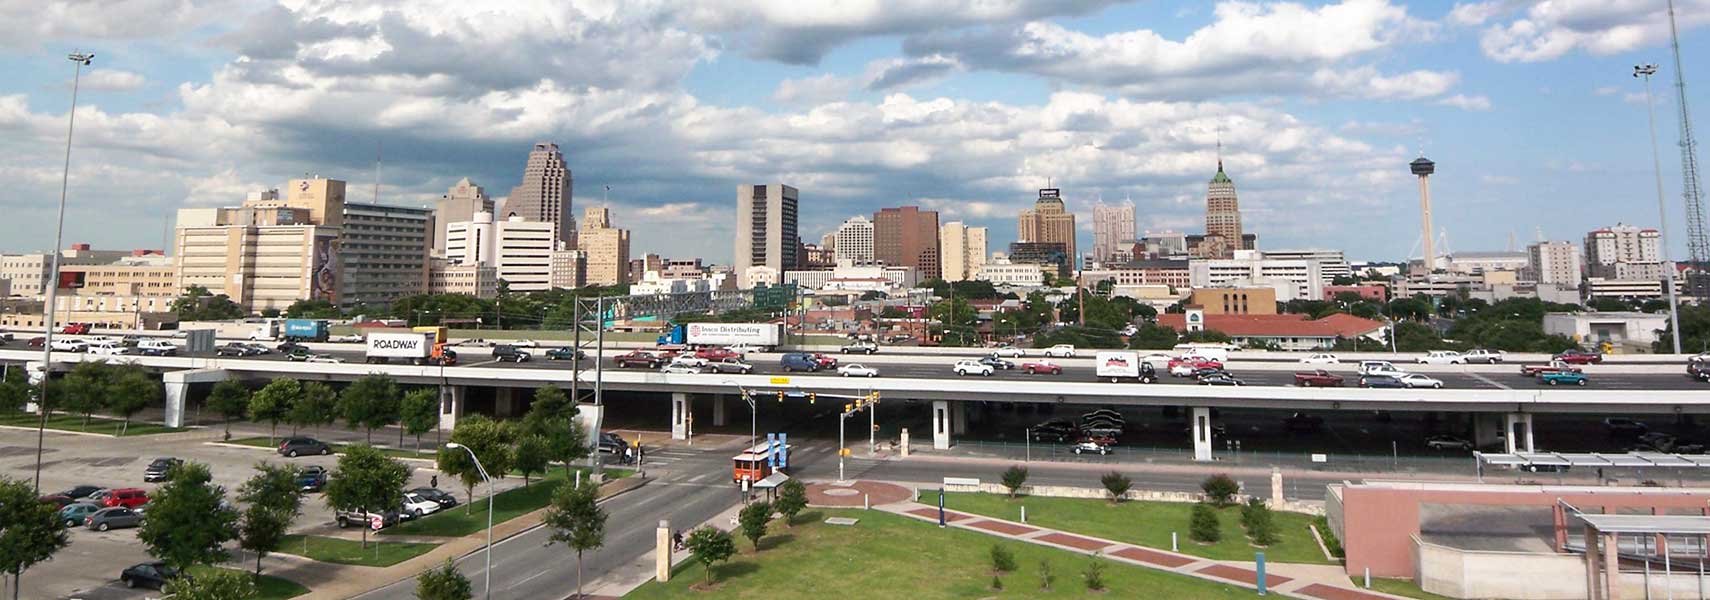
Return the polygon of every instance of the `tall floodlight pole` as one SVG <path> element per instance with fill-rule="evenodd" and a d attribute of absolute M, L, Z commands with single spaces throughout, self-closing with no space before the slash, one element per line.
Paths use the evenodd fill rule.
<path fill-rule="evenodd" d="M 68 129 L 62 174 L 62 185 L 49 276 L 43 281 L 46 291 L 42 369 L 42 376 L 38 390 L 37 403 L 39 419 L 33 491 L 40 492 L 41 470 L 45 439 L 45 427 L 48 415 L 47 383 L 51 368 L 55 308 L 60 264 L 60 250 L 63 244 L 63 228 L 67 199 L 70 157 L 81 71 L 81 67 L 90 65 L 95 54 L 75 52 L 68 55 L 68 59 L 74 62 L 74 83 L 71 106 L 68 116 Z"/>
<path fill-rule="evenodd" d="M 1692 295 L 1702 303 L 1710 294 L 1710 274 L 1705 271 L 1710 268 L 1710 236 L 1707 237 L 1701 184 L 1697 161 L 1696 146 L 1690 119 L 1673 0 L 1668 1 L 1668 15 L 1671 34 L 1671 45 L 1675 67 L 1675 82 L 1680 134 L 1679 144 L 1681 151 L 1683 178 L 1683 198 L 1685 206 L 1687 239 L 1690 260 L 1696 270 L 1688 279 L 1688 286 Z"/>
<path fill-rule="evenodd" d="M 1672 348 L 1674 354 L 1681 354 L 1681 333 L 1678 315 L 1678 303 L 1675 279 L 1675 269 L 1670 259 L 1669 238 L 1666 203 L 1660 164 L 1660 152 L 1658 146 L 1650 81 L 1659 68 L 1654 63 L 1634 66 L 1634 77 L 1642 79 L 1645 85 L 1650 137 L 1653 153 L 1653 162 L 1659 211 L 1661 237 L 1660 242 L 1662 263 L 1665 268 L 1665 284 L 1669 301 Z"/>

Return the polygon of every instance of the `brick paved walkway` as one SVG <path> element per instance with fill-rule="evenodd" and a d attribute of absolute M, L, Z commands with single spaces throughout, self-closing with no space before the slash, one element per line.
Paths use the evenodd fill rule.
<path fill-rule="evenodd" d="M 828 507 L 862 507 L 864 496 L 872 506 L 891 504 L 908 501 L 913 497 L 913 493 L 909 488 L 895 484 L 869 481 L 855 481 L 844 485 L 828 482 L 816 482 L 807 484 L 808 501 L 811 506 Z"/>

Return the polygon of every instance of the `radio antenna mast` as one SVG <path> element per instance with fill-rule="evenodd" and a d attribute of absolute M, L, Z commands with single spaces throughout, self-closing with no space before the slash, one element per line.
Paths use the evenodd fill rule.
<path fill-rule="evenodd" d="M 1694 269 L 1687 279 L 1688 295 L 1702 299 L 1710 295 L 1710 237 L 1707 237 L 1701 183 L 1696 152 L 1696 146 L 1687 104 L 1687 98 L 1673 0 L 1668 1 L 1668 13 L 1671 35 L 1671 44 L 1675 66 L 1675 82 L 1680 135 L 1679 145 L 1681 152 L 1683 183 L 1683 199 L 1685 206 L 1687 240 L 1689 259 Z"/>

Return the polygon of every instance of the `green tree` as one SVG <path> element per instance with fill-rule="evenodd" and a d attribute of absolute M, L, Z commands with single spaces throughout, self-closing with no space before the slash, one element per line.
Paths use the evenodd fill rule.
<path fill-rule="evenodd" d="M 311 381 L 301 384 L 301 393 L 292 406 L 287 419 L 293 426 L 293 435 L 299 428 L 318 427 L 335 422 L 337 417 L 337 394 L 331 386 L 319 381 Z"/>
<path fill-rule="evenodd" d="M 260 504 L 250 504 L 244 510 L 238 523 L 238 540 L 241 548 L 255 554 L 255 579 L 259 581 L 264 556 L 278 549 L 292 521 L 293 516 Z"/>
<path fill-rule="evenodd" d="M 252 579 L 237 571 L 215 568 L 192 574 L 187 574 L 168 581 L 162 592 L 177 600 L 246 600 L 257 597 L 258 591 Z"/>
<path fill-rule="evenodd" d="M 1587 307 L 1593 310 L 1601 312 L 1621 312 L 1634 310 L 1633 303 L 1628 301 L 1615 298 L 1605 297 L 1599 297 L 1593 299 L 1587 303 Z"/>
<path fill-rule="evenodd" d="M 294 406 L 302 394 L 302 388 L 297 380 L 285 377 L 280 377 L 274 379 L 251 396 L 248 405 L 248 412 L 254 420 L 270 424 L 269 444 L 272 445 L 280 422 L 288 419 Z"/>
<path fill-rule="evenodd" d="M 994 574 L 999 574 L 1014 571 L 1017 567 L 1016 559 L 1008 547 L 1000 543 L 994 543 L 991 547 L 989 553 L 990 561 L 992 565 Z"/>
<path fill-rule="evenodd" d="M 1103 577 L 1103 573 L 1106 567 L 1099 554 L 1094 554 L 1090 559 L 1087 569 L 1083 572 L 1084 582 L 1088 590 L 1096 592 L 1101 592 L 1105 590 L 1106 585 Z"/>
<path fill-rule="evenodd" d="M 582 597 L 582 569 L 584 552 L 603 547 L 607 514 L 597 504 L 598 486 L 592 484 L 578 485 L 567 483 L 557 488 L 542 521 L 551 531 L 548 543 L 562 543 L 576 552 L 577 564 L 577 598 Z"/>
<path fill-rule="evenodd" d="M 359 444 L 346 447 L 330 476 L 324 491 L 328 504 L 336 510 L 380 513 L 400 505 L 402 501 L 402 487 L 409 482 L 410 469 L 371 446 Z M 368 527 L 362 527 L 362 548 L 366 548 Z"/>
<path fill-rule="evenodd" d="M 237 499 L 247 504 L 257 504 L 292 515 L 299 513 L 302 505 L 303 493 L 296 481 L 298 472 L 295 467 L 288 465 L 275 465 L 261 461 L 254 466 L 256 473 L 238 488 Z"/>
<path fill-rule="evenodd" d="M 1172 349 L 1178 342 L 1178 335 L 1174 329 L 1164 326 L 1151 323 L 1146 323 L 1137 328 L 1136 333 L 1128 338 L 1128 347 L 1132 349 L 1140 349 L 1163 350 Z"/>
<path fill-rule="evenodd" d="M 0 571 L 12 575 L 15 590 L 23 572 L 36 564 L 48 560 L 70 542 L 67 532 L 60 524 L 57 515 L 58 505 L 40 501 L 29 482 L 0 477 L 0 531 Z"/>
<path fill-rule="evenodd" d="M 448 558 L 441 565 L 425 571 L 418 575 L 415 595 L 420 600 L 470 600 L 473 594 L 471 582 L 457 569 L 455 564 Z"/>
<path fill-rule="evenodd" d="M 585 458 L 589 452 L 586 432 L 575 418 L 579 411 L 578 403 L 566 395 L 560 387 L 549 384 L 536 390 L 530 409 L 523 419 L 523 431 L 540 436 L 545 440 L 548 458 L 562 462 L 568 477 L 572 462 Z"/>
<path fill-rule="evenodd" d="M 215 384 L 210 392 L 206 402 L 206 406 L 224 419 L 224 439 L 231 439 L 230 424 L 233 419 L 243 418 L 247 412 L 249 402 L 250 390 L 239 381 L 234 379 L 226 379 Z"/>
<path fill-rule="evenodd" d="M 1239 485 L 1228 474 L 1213 474 L 1202 481 L 1201 487 L 1208 501 L 1219 507 L 1229 505 L 1239 490 Z"/>
<path fill-rule="evenodd" d="M 83 426 L 86 431 L 92 413 L 105 408 L 109 394 L 108 388 L 112 377 L 113 367 L 102 361 L 89 361 L 78 363 L 58 381 L 50 384 L 60 399 L 60 406 L 66 411 L 84 415 Z"/>
<path fill-rule="evenodd" d="M 710 584 L 714 582 L 713 564 L 728 560 L 735 555 L 736 549 L 732 537 L 727 533 L 711 526 L 703 526 L 691 532 L 685 540 L 685 545 L 695 560 L 702 564 L 706 583 Z"/>
<path fill-rule="evenodd" d="M 773 503 L 775 510 L 782 515 L 786 527 L 792 526 L 794 517 L 807 507 L 806 485 L 796 479 L 792 478 L 780 485 L 777 498 Z"/>
<path fill-rule="evenodd" d="M 245 311 L 224 294 L 215 295 L 203 286 L 193 285 L 185 289 L 182 295 L 173 301 L 172 308 L 181 321 L 198 321 L 238 319 L 246 315 Z"/>
<path fill-rule="evenodd" d="M 1001 479 L 1002 484 L 1008 491 L 1008 495 L 1011 499 L 1015 498 L 1018 490 L 1024 486 L 1028 478 L 1028 469 L 1019 465 L 1012 465 L 1003 472 Z"/>
<path fill-rule="evenodd" d="M 750 540 L 753 545 L 755 552 L 759 552 L 758 542 L 765 535 L 773 510 L 770 502 L 762 501 L 755 501 L 746 506 L 739 512 L 738 519 L 739 527 L 743 536 Z"/>
<path fill-rule="evenodd" d="M 1190 538 L 1201 543 L 1215 543 L 1221 539 L 1221 532 L 1216 512 L 1211 505 L 1204 503 L 1195 503 L 1190 519 Z"/>
<path fill-rule="evenodd" d="M 397 384 L 389 375 L 371 374 L 356 380 L 339 394 L 337 413 L 346 420 L 347 427 L 353 428 L 362 427 L 365 431 L 365 442 L 372 444 L 372 432 L 397 420 L 401 396 Z"/>
<path fill-rule="evenodd" d="M 1127 477 L 1115 471 L 1111 471 L 1101 476 L 1101 482 L 1111 497 L 1112 503 L 1120 503 L 1125 495 L 1132 488 L 1132 481 Z"/>
<path fill-rule="evenodd" d="M 513 439 L 511 428 L 482 415 L 467 415 L 459 420 L 450 437 L 450 441 L 459 444 L 473 452 L 486 472 L 495 477 L 501 477 L 511 469 L 511 446 Z M 476 464 L 464 449 L 442 448 L 437 453 L 437 465 L 440 471 L 458 477 L 465 487 L 467 496 L 466 511 L 473 502 L 473 488 L 483 480 Z"/>
<path fill-rule="evenodd" d="M 545 440 L 541 435 L 525 434 L 518 439 L 513 449 L 513 469 L 521 473 L 525 481 L 525 489 L 529 484 L 531 475 L 535 473 L 543 473 L 547 467 L 549 462 L 548 448 Z"/>
<path fill-rule="evenodd" d="M 418 452 L 421 446 L 421 435 L 438 427 L 439 421 L 439 407 L 440 403 L 437 390 L 430 388 L 417 388 L 403 395 L 400 405 L 400 421 L 404 432 L 415 437 L 415 447 Z"/>
<path fill-rule="evenodd" d="M 148 553 L 183 573 L 193 565 L 222 563 L 228 556 L 223 545 L 237 537 L 237 512 L 223 505 L 225 489 L 213 484 L 208 466 L 189 461 L 171 469 L 167 482 L 152 493 L 138 536 L 147 547 Z"/>
<path fill-rule="evenodd" d="M 327 300 L 315 299 L 299 300 L 288 307 L 284 312 L 285 316 L 289 318 L 316 319 L 334 319 L 342 316 L 339 308 Z"/>
<path fill-rule="evenodd" d="M 0 413 L 20 413 L 35 396 L 35 386 L 30 384 L 24 369 L 18 368 L 10 368 L 5 370 L 5 375 L 0 380 Z"/>
<path fill-rule="evenodd" d="M 147 372 L 136 366 L 127 366 L 120 369 L 107 388 L 109 411 L 123 419 L 120 435 L 128 434 L 128 423 L 136 413 L 149 406 L 160 402 L 163 396 L 162 385 L 154 380 Z"/>

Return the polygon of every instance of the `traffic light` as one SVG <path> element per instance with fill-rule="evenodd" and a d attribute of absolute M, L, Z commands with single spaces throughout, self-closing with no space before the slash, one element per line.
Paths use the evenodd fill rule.
<path fill-rule="evenodd" d="M 850 404 L 845 404 L 844 408 L 844 412 L 847 413 L 852 412 L 854 405 Z"/>
<path fill-rule="evenodd" d="M 810 404 L 814 404 L 816 402 L 817 394 L 811 391 L 808 395 L 810 402 Z"/>
<path fill-rule="evenodd" d="M 778 402 L 781 403 L 784 401 L 785 394 L 782 390 L 777 393 Z"/>

